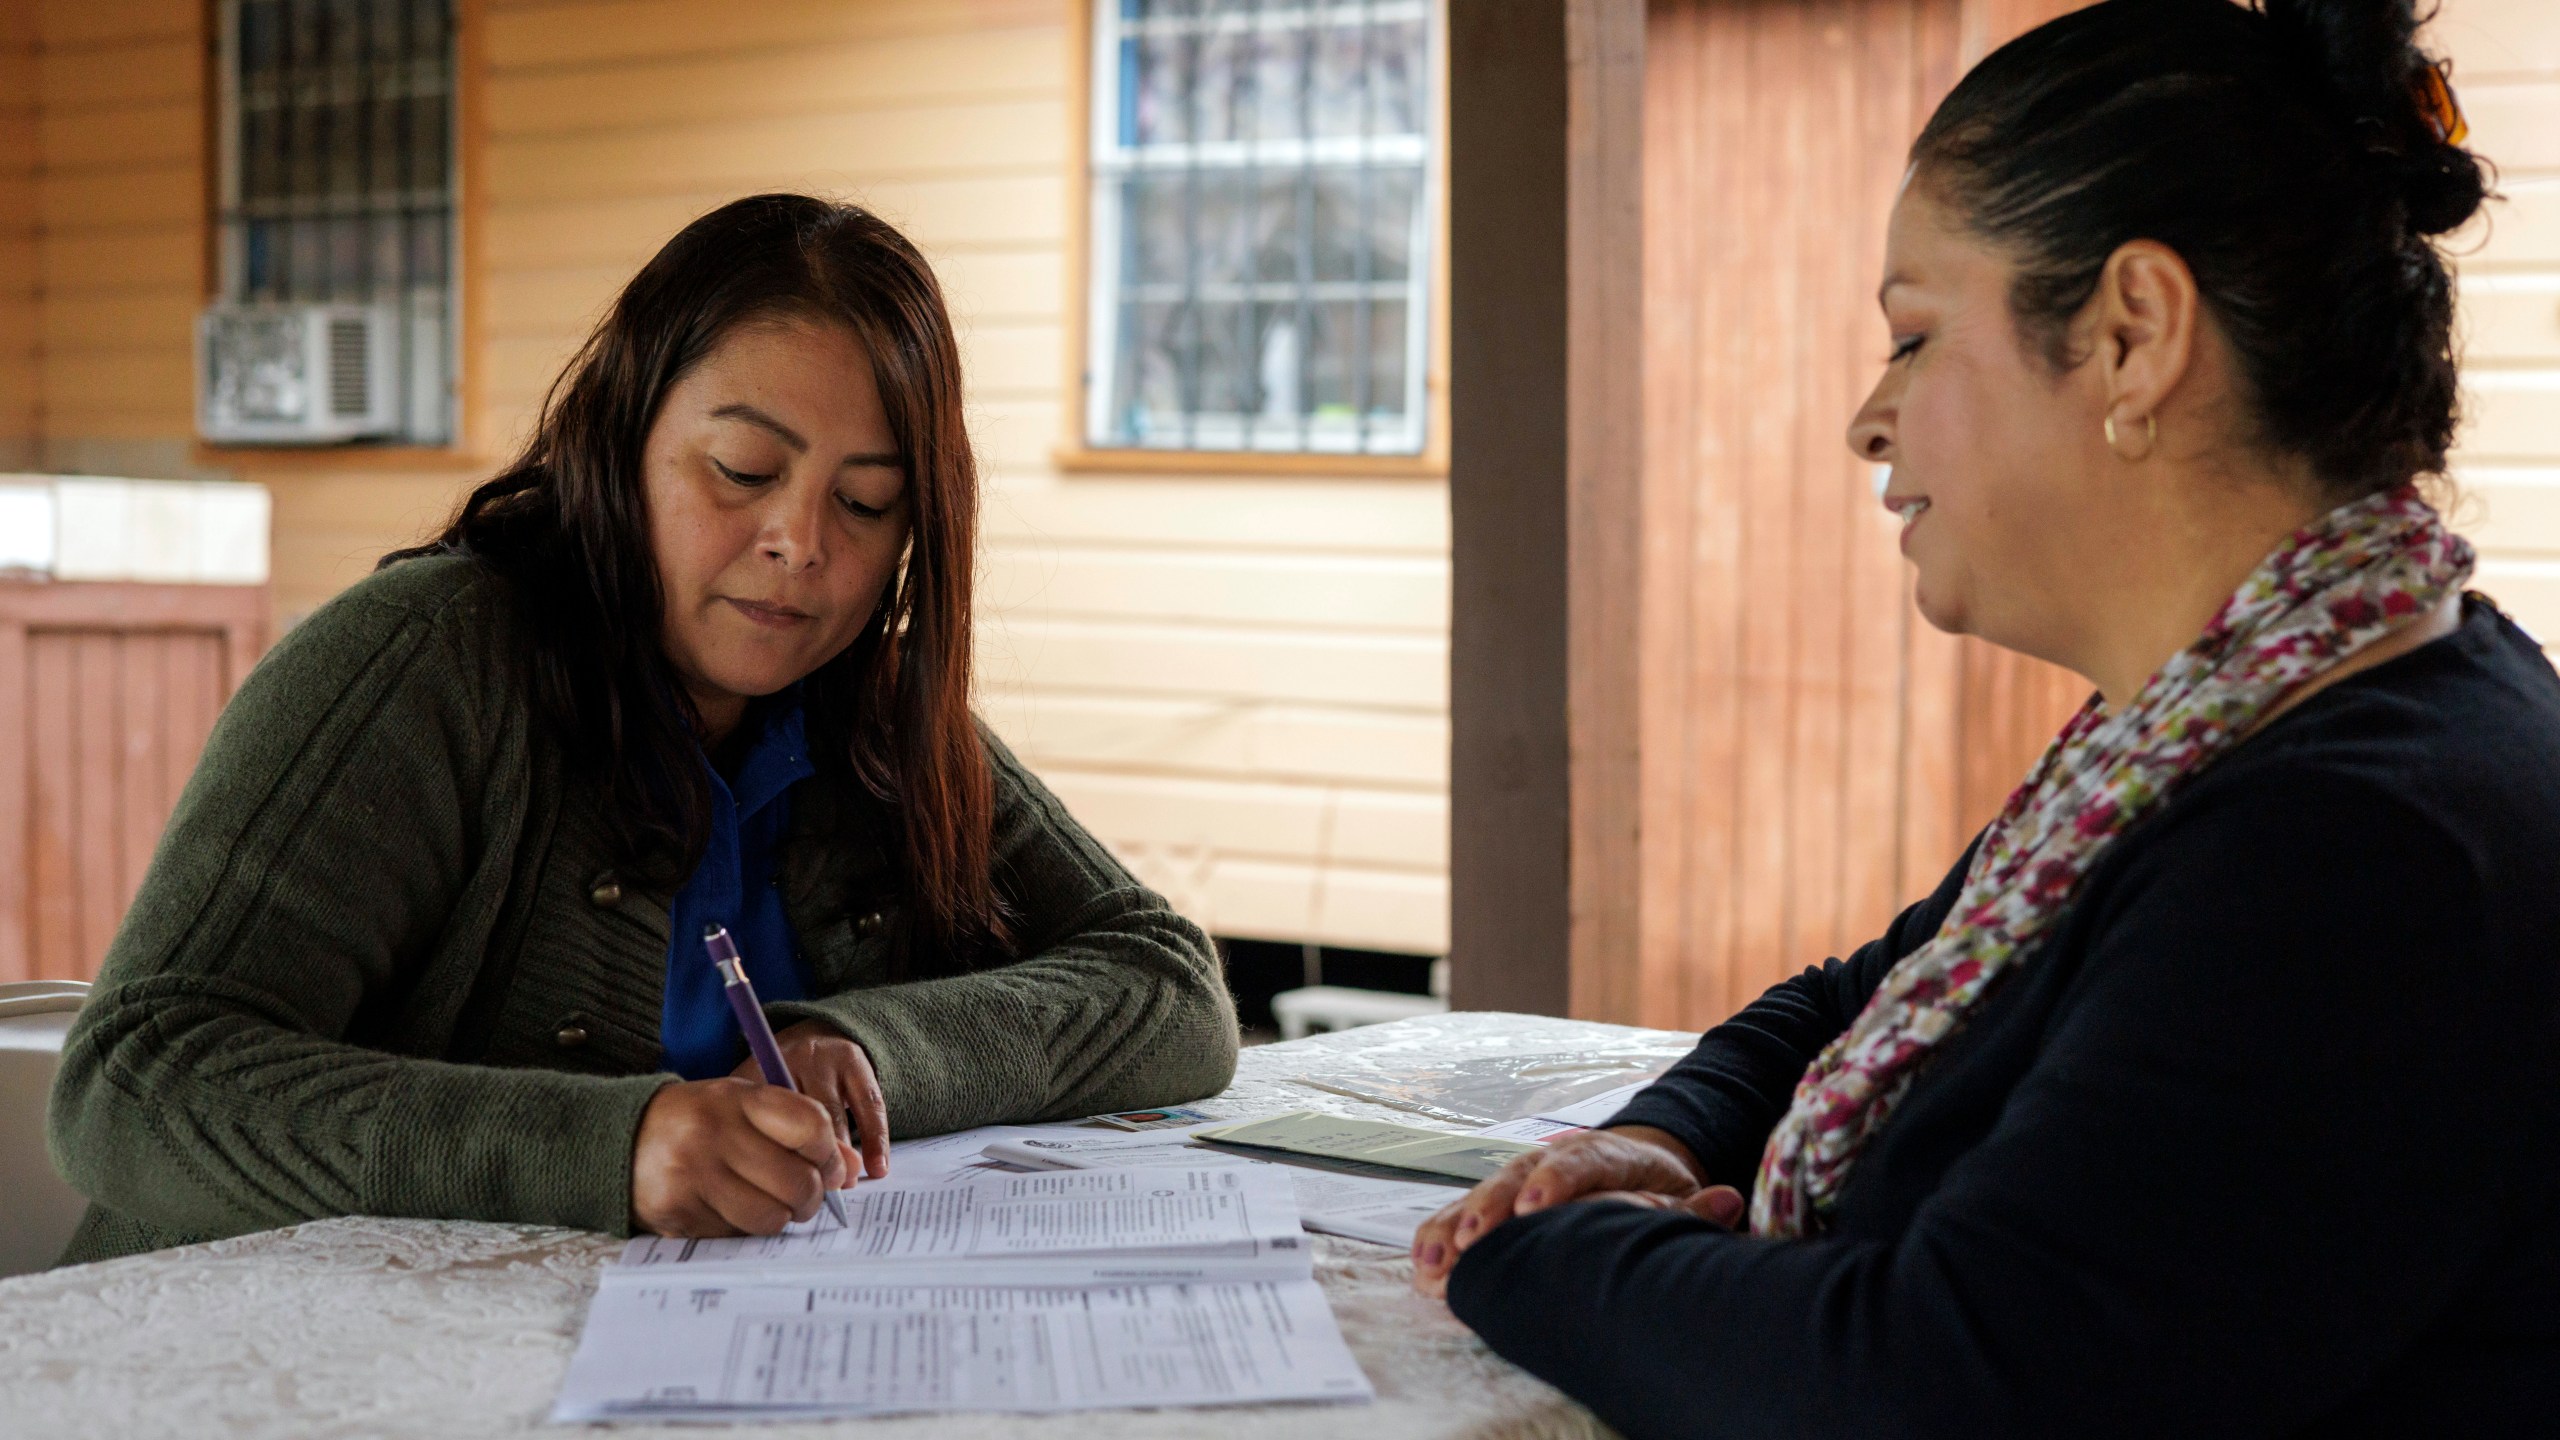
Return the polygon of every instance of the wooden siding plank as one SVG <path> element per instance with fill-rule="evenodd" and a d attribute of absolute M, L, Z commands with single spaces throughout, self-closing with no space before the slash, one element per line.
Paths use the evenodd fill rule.
<path fill-rule="evenodd" d="M 0 174 L 33 175 L 39 167 L 40 151 L 37 142 L 38 112 L 30 107 L 0 108 Z"/>
<path fill-rule="evenodd" d="M 1054 321 L 1015 323 L 982 319 L 959 328 L 959 337 L 964 369 L 970 394 L 990 398 L 1061 397 L 1069 380 L 1063 358 L 1064 326 Z"/>
<path fill-rule="evenodd" d="M 2462 500 L 2453 512 L 2465 534 L 2487 554 L 2517 558 L 2560 558 L 2560 465 L 2545 469 L 2471 470 L 2459 474 Z"/>
<path fill-rule="evenodd" d="M 32 679 L 28 694 L 34 714 L 30 854 L 33 978 L 80 978 L 78 876 L 76 860 L 78 786 L 74 746 L 79 716 L 73 638 L 59 632 L 34 631 L 29 635 Z"/>
<path fill-rule="evenodd" d="M 2427 27 L 2426 41 L 2453 59 L 2466 103 L 2472 78 L 2495 75 L 2560 73 L 2560 9 L 2538 0 L 2448 0 Z"/>
<path fill-rule="evenodd" d="M 490 206 L 482 242 L 483 261 L 492 271 L 592 264 L 632 272 L 684 224 L 746 191 L 753 179 L 740 174 L 727 183 L 679 194 L 644 194 L 553 204 L 532 198 Z M 828 181 L 814 186 L 814 193 L 837 195 L 871 207 L 929 252 L 965 244 L 1058 243 L 1064 223 L 1064 183 L 1057 174 L 914 177 L 874 180 L 855 185 L 838 178 L 795 171 L 791 179 Z"/>
<path fill-rule="evenodd" d="M 1063 549 L 1006 542 L 987 545 L 982 557 L 980 603 L 993 613 L 1028 616 L 1161 618 L 1203 622 L 1445 635 L 1449 621 L 1448 568 L 1439 558 L 1261 554 L 1209 550 L 1184 553 L 1126 549 Z"/>
<path fill-rule="evenodd" d="M 1212 858 L 1206 865 L 1183 866 L 1184 855 L 1124 856 L 1141 875 L 1217 935 L 1296 941 L 1310 934 L 1340 936 L 1339 943 L 1434 955 L 1447 949 L 1446 924 L 1432 921 L 1447 914 L 1446 879 L 1430 875 Z"/>
<path fill-rule="evenodd" d="M 93 975 L 121 915 L 121 828 L 116 814 L 121 790 L 121 636 L 88 630 L 72 634 L 76 716 L 73 746 L 75 796 L 72 816 L 78 979 Z"/>
<path fill-rule="evenodd" d="M 46 236 L 39 247 L 42 282 L 48 293 L 153 290 L 200 284 L 202 259 L 199 227 L 193 225 L 137 227 L 129 231 L 83 233 L 75 236 Z"/>
<path fill-rule="evenodd" d="M 78 408 L 128 406 L 135 408 L 175 407 L 182 412 L 192 412 L 194 375 L 192 357 L 188 350 L 155 347 L 114 350 L 61 350 L 46 354 L 44 381 L 47 407 Z"/>
<path fill-rule="evenodd" d="M 1449 524 L 1445 482 L 1409 480 L 1287 481 L 1235 478 L 1199 486 L 1179 480 L 1078 479 L 991 486 L 981 526 L 990 543 L 1013 540 L 1107 545 L 1398 554 L 1446 558 Z"/>
<path fill-rule="evenodd" d="M 2501 199 L 2490 203 L 2485 221 L 2476 221 L 2453 239 L 2461 243 L 2455 257 L 2465 273 L 2560 266 L 2560 179 L 2504 177 L 2499 184 Z"/>
<path fill-rule="evenodd" d="M 35 822 L 33 804 L 35 679 L 27 627 L 16 617 L 0 615 L 0 984 L 29 980 L 37 973 L 33 941 L 35 922 L 30 888 L 36 878 L 31 844 Z"/>
<path fill-rule="evenodd" d="M 110 892 L 119 921 L 137 891 L 167 817 L 167 751 L 165 725 L 169 699 L 165 673 L 172 654 L 183 642 L 183 637 L 164 633 L 137 633 L 118 637 L 115 649 L 118 668 L 116 709 L 97 729 L 118 741 L 117 787 L 112 799 L 117 861 Z"/>
<path fill-rule="evenodd" d="M 952 176 L 1034 174 L 1054 181 L 1064 163 L 1059 104 L 1049 100 L 925 106 L 843 114 L 814 114 L 557 137 L 492 137 L 484 149 L 490 203 L 557 202 L 722 188 L 731 192 L 821 184 L 838 189 L 894 178 L 944 179 Z"/>
<path fill-rule="evenodd" d="M 984 251 L 942 247 L 928 257 L 943 286 L 965 344 L 983 327 L 1060 324 L 1064 303 L 1064 259 L 1055 246 L 1045 243 L 1025 249 Z M 484 282 L 489 336 L 573 340 L 586 335 L 633 273 L 633 267 L 598 264 L 547 268 L 519 267 L 495 271 Z M 1060 362 L 1054 352 L 1046 362 L 1053 375 Z M 1049 329 L 1044 342 L 1056 346 L 1056 330 Z"/>
<path fill-rule="evenodd" d="M 2465 280 L 2460 287 L 2461 358 L 2468 370 L 2475 372 L 2485 368 L 2560 367 L 2560 273 L 2476 275 Z M 2555 123 L 2560 123 L 2560 111 L 2555 111 Z"/>
<path fill-rule="evenodd" d="M 39 146 L 46 169 L 60 171 L 88 168 L 127 170 L 195 160 L 202 121 L 201 103 L 190 98 L 185 102 L 41 112 L 39 123 Z"/>
<path fill-rule="evenodd" d="M 202 173 L 193 162 L 101 170 L 66 170 L 49 172 L 42 178 L 33 197 L 37 213 L 48 230 L 68 237 L 95 230 L 127 231 L 139 228 L 170 229 L 197 224 L 204 215 L 205 197 Z"/>
<path fill-rule="evenodd" d="M 2488 558 L 2482 562 L 2474 586 L 2492 597 L 2513 619 L 2547 648 L 2560 644 L 2560 560 Z"/>
<path fill-rule="evenodd" d="M 0 169 L 0 236 L 6 236 L 13 247 L 26 247 L 26 260 L 18 262 L 29 266 L 21 278 L 13 274 L 13 289 L 22 284 L 32 287 L 32 241 L 38 230 L 40 185 L 31 170 L 14 174 Z"/>
<path fill-rule="evenodd" d="M 1441 712 L 1447 705 L 1447 641 L 1445 636 L 1373 636 L 1299 632 L 1263 632 L 1084 621 L 1012 619 L 980 623 L 979 664 L 990 688 L 1002 684 L 1143 694 L 1209 696 L 1236 700 L 1329 703 Z"/>
<path fill-rule="evenodd" d="M 212 637 L 180 634 L 165 650 L 164 703 L 162 714 L 162 760 L 159 814 L 170 815 L 192 774 L 224 699 L 221 646 Z"/>
<path fill-rule="evenodd" d="M 1139 841 L 1191 845 L 1218 856 L 1292 860 L 1314 857 L 1321 863 L 1439 871 L 1447 866 L 1447 799 L 1442 795 L 1081 771 L 1051 766 L 1041 776 L 1083 825 L 1110 844 Z"/>
<path fill-rule="evenodd" d="M 2465 424 L 2460 437 L 2460 454 L 2466 462 L 2525 461 L 2560 456 L 2560 371 L 2474 371 L 2465 376 Z"/>
<path fill-rule="evenodd" d="M 163 0 L 35 0 L 38 34 L 46 50 L 106 46 L 126 47 L 153 42 L 196 37 L 200 32 L 200 6 Z"/>
<path fill-rule="evenodd" d="M 38 107 L 36 99 L 41 83 L 41 67 L 38 57 L 31 48 L 24 48 L 0 36 L 0 113 L 24 112 L 30 114 Z"/>
<path fill-rule="evenodd" d="M 1069 283 L 1064 256 L 1054 245 L 1044 243 L 1014 250 L 941 250 L 929 257 L 963 332 L 991 324 L 1064 323 Z M 1063 363 L 1053 356 L 1053 368 Z"/>
<path fill-rule="evenodd" d="M 948 32 L 976 33 L 1014 27 L 1058 26 L 1066 15 L 1063 0 L 973 0 L 963 5 L 944 0 L 874 0 L 855 6 L 836 0 L 757 0 L 753 5 L 703 5 L 697 0 L 603 0 L 589 4 L 518 6 L 494 0 L 485 18 L 487 55 L 496 71 L 589 65 L 695 54 L 727 53 Z"/>
<path fill-rule="evenodd" d="M 2466 81 L 2460 92 L 2460 102 L 2473 133 L 2467 143 L 2471 148 L 2495 161 L 2504 173 L 2560 170 L 2560 128 L 2552 123 L 2560 113 L 2560 76 L 2484 83 Z"/>
<path fill-rule="evenodd" d="M 1059 766 L 1206 777 L 1247 776 L 1298 783 L 1391 786 L 1444 795 L 1448 781 L 1448 721 L 1442 714 L 1318 707 L 1283 703 L 1241 705 L 1215 698 L 1052 690 L 990 683 L 980 705 L 990 724 L 1036 768 Z"/>
<path fill-rule="evenodd" d="M 151 350 L 189 352 L 201 298 L 192 287 L 47 296 L 40 337 L 49 352 Z"/>
<path fill-rule="evenodd" d="M 490 135 L 508 137 L 681 126 L 688 128 L 729 124 L 746 118 L 800 115 L 817 108 L 870 112 L 899 107 L 1063 96 L 1067 74 L 1062 31 L 1042 29 L 887 36 L 848 42 L 811 44 L 804 41 L 757 51 L 680 55 L 563 70 L 501 75 L 488 87 L 487 114 Z"/>
<path fill-rule="evenodd" d="M 40 103 L 47 110 L 66 111 L 88 108 L 145 106 L 156 103 L 194 102 L 201 97 L 205 76 L 203 47 L 190 37 L 125 42 L 102 48 L 56 50 L 41 57 L 40 74 L 31 78 Z"/>
<path fill-rule="evenodd" d="M 492 271 L 482 283 L 488 317 L 484 333 L 487 341 L 509 338 L 581 339 L 602 319 L 615 296 L 632 277 L 633 269 L 618 265 L 582 265 L 551 268 L 519 267 Z"/>

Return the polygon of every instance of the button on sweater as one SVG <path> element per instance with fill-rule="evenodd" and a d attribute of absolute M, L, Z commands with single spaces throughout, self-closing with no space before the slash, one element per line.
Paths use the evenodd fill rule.
<path fill-rule="evenodd" d="M 519 619 L 505 583 L 464 558 L 410 560 L 366 579 L 295 628 L 253 671 L 216 725 L 64 1050 L 48 1119 L 56 1166 L 94 1202 L 64 1258 L 82 1261 L 351 1213 L 628 1229 L 632 1146 L 643 1108 L 671 1075 L 659 1068 L 671 898 L 620 865 L 620 821 L 575 773 L 519 683 Z M 776 1026 L 821 1019 L 864 1046 L 882 1081 L 895 1137 L 1175 1103 L 1221 1089 L 1235 1066 L 1234 1016 L 1208 939 L 1109 856 L 992 735 L 994 873 L 1018 959 L 898 969 L 890 951 L 898 902 L 896 815 L 851 787 L 801 786 L 780 855 L 780 893 L 810 975 L 806 998 L 767 1005 Z"/>

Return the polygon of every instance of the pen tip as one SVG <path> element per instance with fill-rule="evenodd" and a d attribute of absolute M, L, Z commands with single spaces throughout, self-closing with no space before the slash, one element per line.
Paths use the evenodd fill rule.
<path fill-rule="evenodd" d="M 724 927 L 716 923 L 705 924 L 701 937 L 707 941 L 717 938 L 724 933 Z"/>

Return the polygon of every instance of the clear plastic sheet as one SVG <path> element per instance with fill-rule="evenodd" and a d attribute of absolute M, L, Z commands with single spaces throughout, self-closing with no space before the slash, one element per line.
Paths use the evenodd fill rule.
<path fill-rule="evenodd" d="M 1455 1127 L 1472 1129 L 1560 1107 L 1662 1072 L 1695 1047 L 1696 1035 L 1497 1012 L 1461 1012 L 1317 1036 L 1285 1047 L 1290 1064 L 1266 1078 L 1310 1094 L 1306 1107 L 1362 1115 L 1373 1105 Z M 1362 1103 L 1358 1109 L 1323 1104 L 1315 1095 Z"/>

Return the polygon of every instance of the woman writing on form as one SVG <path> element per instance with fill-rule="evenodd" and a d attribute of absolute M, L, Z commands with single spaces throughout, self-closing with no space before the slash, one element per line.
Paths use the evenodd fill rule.
<path fill-rule="evenodd" d="M 2454 426 L 2451 281 L 2434 243 L 2480 207 L 2484 181 L 2443 73 L 2416 49 L 2409 0 L 2107 0 L 2021 37 L 1965 76 L 1924 130 L 1889 230 L 1882 295 L 1892 359 L 1848 435 L 1858 457 L 1883 464 L 1927 619 L 2075 669 L 2098 690 L 1941 887 L 1868 946 L 1769 990 L 1603 1128 L 1516 1164 L 1422 1227 L 1416 1278 L 1507 1355 L 1587 1402 L 1627 1436 L 2550 1434 L 2560 1395 L 2560 683 L 2535 644 L 2465 585 L 2472 559 L 2411 483 L 2442 470 Z"/>
<path fill-rule="evenodd" d="M 733 202 L 686 227 L 632 281 L 561 379 L 522 458 L 474 493 L 436 543 L 398 556 L 304 622 L 255 670 L 218 725 L 64 1052 L 50 1123 L 57 1164 L 94 1202 L 66 1258 L 84 1260 L 346 1213 L 534 1222 L 685 1235 L 768 1233 L 815 1211 L 825 1190 L 887 1173 L 890 1136 L 1176 1102 L 1222 1088 L 1234 1068 L 1235 1021 L 1207 938 L 1128 876 L 969 713 L 976 489 L 953 336 L 933 274 L 901 236 L 861 209 L 779 194 Z M 802 1094 L 759 1084 L 702 936 L 715 924 L 733 936 Z"/>

